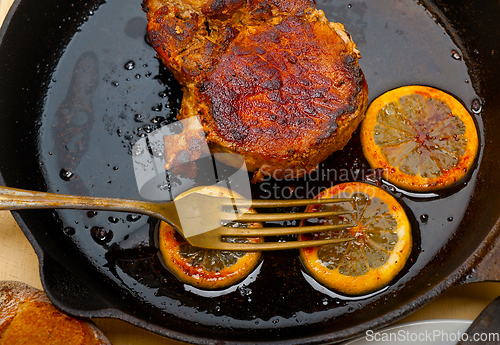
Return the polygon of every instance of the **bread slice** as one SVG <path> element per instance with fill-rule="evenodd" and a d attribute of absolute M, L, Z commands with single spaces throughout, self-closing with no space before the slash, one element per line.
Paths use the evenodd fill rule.
<path fill-rule="evenodd" d="M 43 344 L 64 345 L 81 344 L 98 345 L 111 344 L 97 327 L 91 322 L 68 316 L 54 307 L 44 292 L 20 282 L 6 281 L 0 283 L 0 345 Z"/>

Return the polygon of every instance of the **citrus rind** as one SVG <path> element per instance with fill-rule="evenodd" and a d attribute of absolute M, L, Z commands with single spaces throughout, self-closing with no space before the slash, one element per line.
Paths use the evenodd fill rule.
<path fill-rule="evenodd" d="M 477 131 L 473 118 L 464 106 L 456 99 L 447 93 L 431 87 L 414 85 L 402 87 L 386 92 L 371 103 L 361 126 L 361 141 L 365 157 L 373 169 L 382 169 L 384 179 L 403 189 L 421 192 L 433 191 L 451 186 L 462 180 L 471 169 L 476 157 L 479 143 Z M 421 115 L 426 108 L 436 112 L 438 116 L 434 117 Z M 425 100 L 425 109 L 419 105 L 419 99 Z M 380 134 L 381 130 L 389 132 L 385 137 Z M 406 165 L 405 160 L 411 163 Z"/>
<path fill-rule="evenodd" d="M 260 252 L 242 252 L 211 250 L 200 248 L 189 245 L 175 229 L 165 222 L 161 222 L 159 228 L 159 242 L 160 252 L 164 263 L 169 270 L 182 282 L 205 290 L 223 289 L 235 284 L 242 280 L 256 268 L 260 261 L 261 257 Z M 233 191 L 221 187 L 209 186 L 207 187 L 197 188 L 194 192 L 210 195 L 224 197 L 232 196 L 239 199 L 241 196 Z M 242 239 L 247 242 L 262 242 L 262 238 L 258 237 Z M 250 223 L 248 227 L 262 227 L 261 223 Z M 242 212 L 247 212 L 256 213 L 253 209 L 245 210 L 241 209 Z"/>
<path fill-rule="evenodd" d="M 346 231 L 331 232 L 329 236 L 340 237 L 355 237 L 351 241 L 320 247 L 304 248 L 300 250 L 302 263 L 310 274 L 321 284 L 331 289 L 346 295 L 361 295 L 378 290 L 389 284 L 401 271 L 406 264 L 412 249 L 412 239 L 410 222 L 402 206 L 390 194 L 379 188 L 365 183 L 351 182 L 335 186 L 319 194 L 316 198 L 348 197 L 354 194 L 362 194 L 370 200 L 381 200 L 386 206 L 383 211 L 396 222 L 392 233 L 398 238 L 385 259 L 369 253 L 368 239 L 367 233 L 380 230 L 371 230 L 365 225 L 362 229 L 357 226 Z M 343 253 L 342 259 L 336 262 L 329 262 L 320 256 L 321 251 L 325 249 Z M 348 260 L 362 260 L 365 268 L 362 274 L 353 273 L 342 266 L 356 265 Z M 317 211 L 317 206 L 309 206 L 305 212 L 312 212 Z M 306 239 L 306 235 L 301 235 L 299 239 Z"/>

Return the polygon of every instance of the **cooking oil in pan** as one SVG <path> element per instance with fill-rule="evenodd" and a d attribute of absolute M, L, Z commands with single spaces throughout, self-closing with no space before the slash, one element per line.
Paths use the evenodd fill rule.
<path fill-rule="evenodd" d="M 256 329 L 264 339 L 276 329 L 295 329 L 307 325 L 301 332 L 342 329 L 346 323 L 357 324 L 389 311 L 386 301 L 399 299 L 401 305 L 411 300 L 412 294 L 422 289 L 417 278 L 445 247 L 461 224 L 475 185 L 476 171 L 472 172 L 467 180 L 446 191 L 426 194 L 404 191 L 378 179 L 363 157 L 357 131 L 346 147 L 322 163 L 315 175 L 291 181 L 270 179 L 252 187 L 255 198 L 291 198 L 312 197 L 333 184 L 356 180 L 379 184 L 395 196 L 404 206 L 411 220 L 415 242 L 407 267 L 387 288 L 365 296 L 348 297 L 330 291 L 311 280 L 302 267 L 296 251 L 265 253 L 262 264 L 251 278 L 226 291 L 208 292 L 194 289 L 179 282 L 161 263 L 155 242 L 156 220 L 113 212 L 57 211 L 62 221 L 61 236 L 69 236 L 106 283 L 103 290 L 132 295 L 135 315 L 150 320 L 152 314 L 159 325 L 178 318 L 186 322 L 178 328 L 187 331 L 189 327 L 214 327 L 220 330 Z M 182 97 L 182 91 L 173 77 L 160 63 L 145 39 L 146 20 L 138 1 L 109 0 L 93 13 L 74 36 L 61 58 L 48 91 L 41 131 L 41 153 L 49 189 L 54 192 L 141 199 L 136 187 L 132 159 L 134 144 L 156 129 L 175 121 Z M 371 100 L 391 88 L 411 84 L 422 84 L 436 87 L 455 95 L 474 113 L 482 137 L 481 101 L 475 92 L 466 62 L 470 60 L 463 48 L 459 37 L 451 37 L 422 4 L 412 0 L 386 1 L 319 1 L 318 5 L 330 20 L 343 23 L 362 53 L 360 64 L 368 82 Z M 429 280 L 429 288 L 438 282 Z M 172 182 L 183 185 L 181 179 Z"/>

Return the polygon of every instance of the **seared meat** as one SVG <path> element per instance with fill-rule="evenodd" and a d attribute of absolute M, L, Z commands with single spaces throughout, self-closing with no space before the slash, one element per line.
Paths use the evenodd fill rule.
<path fill-rule="evenodd" d="M 343 148 L 363 118 L 368 99 L 367 85 L 358 63 L 359 53 L 342 24 L 329 22 L 322 11 L 315 9 L 315 0 L 144 0 L 144 8 L 149 19 L 148 30 L 149 40 L 163 62 L 174 74 L 183 87 L 184 95 L 179 120 L 197 115 L 203 127 L 203 132 L 186 124 L 178 138 L 167 138 L 167 168 L 189 156 L 192 160 L 198 155 L 196 142 L 206 139 L 212 152 L 229 152 L 244 156 L 248 171 L 254 171 L 254 183 L 268 174 L 278 178 L 303 175 L 316 169 L 319 164 L 335 151 Z"/>

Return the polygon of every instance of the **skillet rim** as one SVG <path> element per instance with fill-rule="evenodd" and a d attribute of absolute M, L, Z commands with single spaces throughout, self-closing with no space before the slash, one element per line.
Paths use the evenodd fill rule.
<path fill-rule="evenodd" d="M 325 335 L 312 336 L 298 339 L 302 343 L 312 344 L 316 343 L 344 341 L 357 336 L 369 329 L 375 330 L 394 322 L 408 315 L 426 304 L 446 290 L 454 286 L 466 283 L 475 282 L 474 277 L 471 273 L 474 268 L 478 268 L 488 255 L 499 249 L 498 240 L 500 236 L 500 219 L 488 232 L 487 235 L 469 257 L 463 261 L 447 278 L 409 303 L 373 320 L 332 333 Z M 12 211 L 12 215 L 34 249 L 39 261 L 39 270 L 42 283 L 46 292 L 55 305 L 69 314 L 77 316 L 89 317 L 116 318 L 175 340 L 205 344 L 212 343 L 215 339 L 191 336 L 151 324 L 114 308 L 107 308 L 99 310 L 85 311 L 77 310 L 60 303 L 57 297 L 51 293 L 50 289 L 46 289 L 47 285 L 45 278 L 44 269 L 47 264 L 45 251 L 42 249 L 18 212 Z M 15 0 L 9 10 L 0 29 L 0 43 L 1 45 L 9 24 L 22 0 Z M 279 340 L 258 342 L 252 341 L 247 343 L 272 344 L 297 344 L 297 340 Z M 226 344 L 240 344 L 243 342 L 222 341 Z M 5 184 L 5 180 L 0 170 L 0 183 Z M 497 240 L 497 246 L 492 246 Z M 77 279 L 71 272 L 73 278 Z"/>

